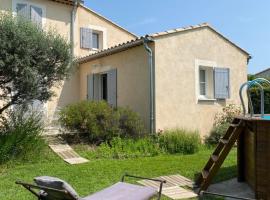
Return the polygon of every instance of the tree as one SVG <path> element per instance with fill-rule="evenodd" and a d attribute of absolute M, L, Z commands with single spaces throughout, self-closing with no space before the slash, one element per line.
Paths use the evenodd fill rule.
<path fill-rule="evenodd" d="M 70 50 L 71 46 L 65 39 L 52 30 L 48 31 L 41 30 L 40 26 L 20 17 L 15 17 L 10 14 L 0 14 L 0 115 L 8 108 L 12 105 L 20 105 L 26 104 L 34 100 L 38 100 L 42 102 L 48 101 L 53 94 L 51 88 L 67 78 L 72 67 L 72 60 L 73 58 Z"/>
<path fill-rule="evenodd" d="M 248 74 L 248 81 L 251 81 L 255 79 L 256 77 L 256 76 L 252 74 Z"/>

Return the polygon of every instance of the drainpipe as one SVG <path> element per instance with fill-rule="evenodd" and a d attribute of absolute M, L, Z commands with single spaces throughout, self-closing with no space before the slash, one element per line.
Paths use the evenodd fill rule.
<path fill-rule="evenodd" d="M 153 134 L 155 133 L 155 75 L 153 57 L 153 53 L 152 49 L 148 46 L 148 43 L 154 41 L 147 36 L 143 38 L 144 40 L 143 42 L 145 50 L 147 51 L 148 55 L 148 61 L 150 76 L 150 133 Z"/>
<path fill-rule="evenodd" d="M 75 41 L 74 43 L 75 33 L 75 24 L 76 12 L 78 5 L 78 0 L 74 0 L 74 3 L 71 14 L 71 25 L 70 29 L 71 29 L 70 35 L 71 49 L 72 56 L 74 56 L 74 50 L 75 44 L 74 46 Z"/>

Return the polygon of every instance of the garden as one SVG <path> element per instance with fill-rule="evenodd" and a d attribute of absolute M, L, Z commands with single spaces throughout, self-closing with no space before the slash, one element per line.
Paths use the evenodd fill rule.
<path fill-rule="evenodd" d="M 45 102 L 53 97 L 53 86 L 58 85 L 69 76 L 70 72 L 76 68 L 70 49 L 71 45 L 59 35 L 53 31 L 44 32 L 40 27 L 20 18 L 16 18 L 9 14 L 0 15 L 0 89 L 1 93 L 0 100 L 0 199 L 11 200 L 16 199 L 24 200 L 34 199 L 30 193 L 15 184 L 16 179 L 32 183 L 34 177 L 44 175 L 58 177 L 67 181 L 78 191 L 81 196 L 96 192 L 119 181 L 124 172 L 145 177 L 155 177 L 164 175 L 179 174 L 194 180 L 213 151 L 213 147 L 226 130 L 234 116 L 239 114 L 240 109 L 233 105 L 226 106 L 222 113 L 217 114 L 216 121 L 209 137 L 201 139 L 198 132 L 182 129 L 164 130 L 152 135 L 147 132 L 139 115 L 127 107 L 113 108 L 105 102 L 94 102 L 84 101 L 69 105 L 61 109 L 59 116 L 59 122 L 62 128 L 62 138 L 75 149 L 78 154 L 90 160 L 88 163 L 77 165 L 70 165 L 66 163 L 50 150 L 43 134 L 45 130 L 44 117 L 43 113 L 31 106 L 34 100 Z M 236 150 L 232 150 L 214 181 L 217 182 L 229 179 L 236 176 Z"/>
<path fill-rule="evenodd" d="M 163 175 L 180 174 L 193 180 L 195 179 L 213 150 L 214 141 L 221 135 L 219 126 L 224 126 L 235 111 L 235 107 L 231 105 L 225 108 L 223 113 L 217 114 L 216 124 L 217 128 L 213 128 L 212 135 L 205 141 L 212 141 L 206 144 L 202 144 L 198 133 L 179 129 L 163 131 L 154 135 L 150 135 L 144 130 L 142 122 L 139 115 L 127 108 L 113 108 L 105 102 L 92 102 L 85 101 L 69 105 L 61 110 L 59 120 L 65 131 L 65 133 L 62 137 L 82 156 L 90 160 L 88 163 L 77 165 L 70 165 L 66 163 L 50 150 L 42 136 L 44 128 L 41 115 L 35 111 L 27 111 L 27 116 L 24 106 L 15 112 L 10 112 L 8 117 L 2 121 L 0 147 L 1 156 L 0 165 L 0 198 L 11 199 L 33 199 L 30 193 L 14 184 L 16 180 L 23 180 L 31 183 L 34 177 L 45 175 L 58 177 L 67 181 L 83 196 L 98 191 L 119 181 L 124 172 L 147 177 L 157 177 Z M 224 163 L 222 168 L 213 182 L 218 182 L 232 178 L 236 176 L 236 150 L 233 150 Z"/>

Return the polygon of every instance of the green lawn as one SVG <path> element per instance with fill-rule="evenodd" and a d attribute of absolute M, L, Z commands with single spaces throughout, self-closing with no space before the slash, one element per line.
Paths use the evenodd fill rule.
<path fill-rule="evenodd" d="M 119 160 L 106 159 L 92 160 L 88 163 L 79 165 L 72 166 L 67 164 L 56 156 L 49 150 L 47 150 L 43 157 L 35 159 L 31 162 L 27 161 L 15 163 L 11 163 L 8 165 L 0 166 L 0 199 L 11 200 L 17 199 L 24 200 L 34 200 L 33 196 L 28 192 L 22 188 L 14 184 L 15 180 L 21 179 L 30 183 L 35 176 L 47 175 L 50 176 L 55 176 L 65 180 L 71 184 L 78 192 L 82 196 L 98 191 L 120 180 L 121 175 L 125 172 L 141 176 L 154 177 L 162 175 L 179 174 L 193 179 L 195 174 L 199 172 L 209 157 L 213 150 L 203 149 L 200 152 L 193 155 L 166 155 L 154 157 Z M 233 150 L 226 160 L 215 181 L 225 180 L 236 176 L 236 150 Z M 77 153 L 87 157 L 87 152 L 80 151 Z"/>

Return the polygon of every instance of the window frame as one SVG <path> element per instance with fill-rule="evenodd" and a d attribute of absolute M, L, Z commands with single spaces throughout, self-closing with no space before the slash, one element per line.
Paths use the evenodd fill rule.
<path fill-rule="evenodd" d="M 108 102 L 108 72 L 106 72 L 98 74 L 100 75 L 100 99 L 105 101 Z M 106 87 L 105 85 L 106 91 L 106 97 L 105 99 L 103 95 L 104 93 L 104 85 L 103 78 L 106 77 Z"/>
<path fill-rule="evenodd" d="M 46 23 L 46 6 L 36 3 L 31 2 L 24 0 L 12 0 L 12 14 L 15 16 L 17 16 L 17 4 L 27 4 L 27 8 L 29 12 L 29 18 L 31 21 L 30 6 L 34 6 L 42 9 L 42 22 L 41 27 L 44 27 Z"/>
<path fill-rule="evenodd" d="M 207 93 L 208 82 L 207 69 L 205 69 L 206 67 L 201 66 L 199 69 L 199 97 L 203 99 L 209 99 L 207 98 L 208 92 Z M 200 72 L 203 71 L 204 71 L 204 79 L 205 79 L 203 83 L 201 80 L 201 76 Z M 204 84 L 204 88 L 205 94 L 201 94 L 201 84 Z"/>
<path fill-rule="evenodd" d="M 208 97 L 210 96 L 208 90 L 209 82 L 208 78 L 209 79 L 208 75 L 207 70 L 211 69 L 214 70 L 214 68 L 217 66 L 216 63 L 217 62 L 205 60 L 195 59 L 194 71 L 195 73 L 195 94 L 196 102 L 197 104 L 202 101 L 216 101 L 215 97 L 214 99 L 214 94 L 213 92 L 213 97 Z M 206 95 L 200 95 L 200 73 L 200 69 L 205 69 L 206 74 L 205 72 L 206 83 L 205 88 L 206 86 Z M 214 78 L 213 76 L 212 84 L 214 84 Z M 214 90 L 213 91 L 214 93 Z"/>
<path fill-rule="evenodd" d="M 100 40 L 101 39 L 103 38 L 100 38 L 102 34 L 103 33 L 98 32 L 94 30 L 93 29 L 92 35 L 92 42 L 91 40 L 92 44 L 92 47 L 93 45 L 93 39 L 94 37 L 93 36 L 96 35 L 97 37 L 97 48 L 95 47 L 93 47 L 90 49 L 96 50 L 100 50 L 100 45 L 101 47 Z"/>
<path fill-rule="evenodd" d="M 99 47 L 98 49 L 94 48 L 84 49 L 86 48 L 80 48 L 82 49 L 90 51 L 98 51 L 103 49 L 107 49 L 107 29 L 103 27 L 99 26 L 91 25 L 87 24 L 89 25 L 82 25 L 84 24 L 80 25 L 80 28 L 88 28 L 92 30 L 92 33 L 95 33 L 99 34 Z"/>

